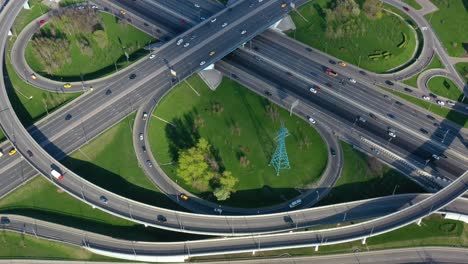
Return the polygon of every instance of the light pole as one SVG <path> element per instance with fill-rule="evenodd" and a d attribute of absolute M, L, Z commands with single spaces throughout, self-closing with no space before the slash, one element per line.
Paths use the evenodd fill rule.
<path fill-rule="evenodd" d="M 394 195 L 397 188 L 398 186 L 399 188 L 399 185 L 395 185 L 394 189 L 392 193 L 392 197 Z"/>

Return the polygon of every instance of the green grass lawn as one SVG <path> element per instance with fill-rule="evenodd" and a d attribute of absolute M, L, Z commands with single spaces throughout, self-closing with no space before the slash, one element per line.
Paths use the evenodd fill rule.
<path fill-rule="evenodd" d="M 447 119 L 468 129 L 468 116 L 463 114 L 456 111 L 451 111 L 450 109 L 441 107 L 433 103 L 430 103 L 421 99 L 416 98 L 412 96 L 408 95 L 388 89 L 383 88 L 383 89 L 408 101 L 418 106 L 428 110 L 431 112 Z"/>
<path fill-rule="evenodd" d="M 183 209 L 179 207 L 162 193 L 158 189 L 144 173 L 140 167 L 134 151 L 132 137 L 133 122 L 135 117 L 135 113 L 123 120 L 89 143 L 68 157 L 62 160 L 63 164 L 86 179 L 103 188 L 128 198 L 136 200 L 145 203 L 168 208 Z"/>
<path fill-rule="evenodd" d="M 78 97 L 81 93 L 66 94 L 57 92 L 48 92 L 37 88 L 23 81 L 16 73 L 11 64 L 8 56 L 7 55 L 6 65 L 8 76 L 4 78 L 8 91 L 10 101 L 17 115 L 26 128 L 45 116 Z"/>
<path fill-rule="evenodd" d="M 391 195 L 397 185 L 395 193 L 419 193 L 425 190 L 405 176 L 383 164 L 374 158 L 368 156 L 354 149 L 349 144 L 342 142 L 341 145 L 344 156 L 344 164 L 341 176 L 326 198 L 320 201 L 319 205 L 326 205 L 377 197 Z"/>
<path fill-rule="evenodd" d="M 154 228 L 146 228 L 141 225 L 110 215 L 81 202 L 62 191 L 41 176 L 38 176 L 4 198 L 0 200 L 0 212 L 18 214 L 28 216 L 116 237 L 135 240 L 174 241 L 201 237 L 180 233 L 173 233 Z M 83 177 L 106 189 L 129 198 L 154 205 L 181 210 L 178 206 L 157 190 L 147 178 L 139 167 L 133 149 L 130 129 L 133 124 L 134 115 L 128 117 L 61 162 Z"/>
<path fill-rule="evenodd" d="M 29 4 L 31 8 L 29 10 L 25 9 L 24 8 L 16 18 L 14 23 L 13 28 L 14 33 L 18 34 L 25 26 L 35 19 L 43 14 L 47 13 L 50 10 L 48 6 L 41 4 L 42 0 L 28 0 Z"/>
<path fill-rule="evenodd" d="M 421 4 L 420 6 L 419 3 L 415 0 L 401 0 L 412 7 L 417 10 L 421 10 L 422 8 Z"/>
<path fill-rule="evenodd" d="M 385 12 L 382 19 L 371 21 L 362 13 L 359 18 L 360 23 L 365 33 L 351 34 L 348 36 L 336 38 L 327 37 L 325 33 L 325 20 L 324 15 L 320 15 L 330 1 L 328 0 L 313 1 L 299 8 L 299 11 L 309 22 L 304 21 L 299 15 L 293 12 L 292 17 L 297 29 L 296 31 L 289 32 L 288 35 L 304 43 L 348 62 L 354 64 L 371 71 L 382 73 L 399 66 L 410 60 L 416 48 L 416 37 L 414 33 L 407 24 L 403 20 L 392 14 Z M 393 53 L 388 59 L 372 60 L 368 58 L 368 55 L 376 53 L 376 51 L 382 52 L 387 51 Z M 403 39 L 403 33 L 407 36 L 408 45 L 404 48 L 398 48 L 397 46 Z"/>
<path fill-rule="evenodd" d="M 294 116 L 290 118 L 288 112 L 273 106 L 273 109 L 278 109 L 279 117 L 274 122 L 264 109 L 271 106 L 267 100 L 255 94 L 244 87 L 230 80 L 225 78 L 214 93 L 197 77 L 189 79 L 190 84 L 201 93 L 200 97 L 196 96 L 189 86 L 184 83 L 172 90 L 159 105 L 153 114 L 159 117 L 174 123 L 176 119 L 189 120 L 194 120 L 200 117 L 204 123 L 203 127 L 199 126 L 198 133 L 209 141 L 219 154 L 223 166 L 239 179 L 238 190 L 225 204 L 234 206 L 255 207 L 274 204 L 296 196 L 298 192 L 294 189 L 314 182 L 318 180 L 327 163 L 327 148 L 318 133 L 305 122 Z M 190 186 L 182 182 L 175 173 L 176 164 L 170 164 L 174 157 L 170 154 L 169 139 L 175 137 L 165 129 L 167 124 L 154 117 L 149 127 L 149 138 L 154 156 L 169 176 L 191 192 L 198 194 L 207 199 L 211 199 L 210 192 L 201 193 Z M 281 171 L 280 176 L 276 176 L 273 168 L 268 165 L 276 146 L 274 139 L 279 131 L 281 121 L 283 121 L 290 134 L 286 139 L 286 146 L 288 150 L 289 159 L 292 169 Z M 243 167 L 238 160 L 242 151 L 251 163 Z M 211 108 L 217 103 L 224 109 L 221 113 L 214 113 Z M 307 139 L 310 145 L 301 149 L 298 142 Z M 193 134 L 191 125 L 188 133 L 179 136 L 186 138 L 186 134 Z M 240 130 L 240 135 L 234 129 L 236 123 Z M 177 125 L 182 129 L 183 125 Z"/>
<path fill-rule="evenodd" d="M 96 38 L 91 33 L 83 33 L 86 38 L 90 41 L 90 45 L 92 49 L 92 56 L 82 53 L 79 48 L 77 42 L 77 34 L 66 35 L 70 42 L 70 46 L 71 62 L 66 64 L 58 70 L 48 75 L 39 57 L 35 55 L 37 51 L 31 41 L 27 46 L 25 56 L 28 63 L 33 70 L 43 75 L 57 80 L 70 81 L 77 81 L 81 80 L 81 74 L 85 80 L 94 79 L 115 72 L 117 67 L 119 69 L 127 66 L 131 63 L 142 57 L 147 55 L 149 52 L 143 49 L 145 46 L 156 41 L 155 39 L 145 33 L 126 23 L 119 23 L 114 16 L 106 13 L 100 13 L 104 30 L 107 36 L 107 46 L 101 47 Z M 59 29 L 63 28 L 60 22 L 54 25 Z M 125 54 L 126 51 L 130 55 L 128 63 Z M 44 29 L 50 28 L 49 24 L 44 26 Z M 93 63 L 88 62 L 93 61 Z"/>
<path fill-rule="evenodd" d="M 468 3 L 464 0 L 452 0 L 448 1 L 442 0 L 431 0 L 439 9 L 438 11 L 426 15 L 425 17 L 431 24 L 450 56 L 459 57 L 466 56 L 467 52 L 463 45 L 467 46 L 468 38 L 468 32 L 465 27 L 468 23 Z"/>
<path fill-rule="evenodd" d="M 82 248 L 69 245 L 57 242 L 50 241 L 43 239 L 39 239 L 31 236 L 5 231 L 0 231 L 0 259 L 36 259 L 59 260 L 77 260 L 100 261 L 117 261 L 111 258 L 94 254 Z"/>
<path fill-rule="evenodd" d="M 433 215 L 422 220 L 421 226 L 414 224 L 374 237 L 368 238 L 365 245 L 362 245 L 361 240 L 357 241 L 327 246 L 321 246 L 316 253 L 314 247 L 310 247 L 295 249 L 256 252 L 255 257 L 250 253 L 193 258 L 198 261 L 205 260 L 233 260 L 243 258 L 248 258 L 277 257 L 285 254 L 289 254 L 294 257 L 300 256 L 326 255 L 331 254 L 348 253 L 369 251 L 396 248 L 401 248 L 427 246 L 468 247 L 468 225 L 460 221 L 445 219 L 438 215 Z"/>
<path fill-rule="evenodd" d="M 438 77 L 431 78 L 429 82 L 428 83 L 428 87 L 432 92 L 436 94 L 450 99 L 455 101 L 462 102 L 463 102 L 463 94 L 453 82 L 449 79 L 441 76 L 436 76 Z M 468 103 L 468 99 L 464 99 L 464 103 Z"/>
<path fill-rule="evenodd" d="M 455 64 L 455 67 L 456 69 L 464 80 L 466 81 L 464 82 L 468 82 L 468 62 L 463 62 Z"/>
<path fill-rule="evenodd" d="M 431 61 L 419 74 L 415 75 L 412 77 L 403 81 L 405 84 L 412 86 L 416 88 L 420 88 L 418 87 L 417 86 L 417 80 L 421 73 L 427 70 L 432 69 L 436 69 L 440 68 L 441 69 L 445 68 L 444 66 L 437 55 L 435 53 L 434 56 Z"/>

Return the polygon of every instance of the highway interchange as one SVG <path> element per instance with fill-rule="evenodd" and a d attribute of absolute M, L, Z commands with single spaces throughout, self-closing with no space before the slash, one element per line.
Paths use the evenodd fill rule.
<path fill-rule="evenodd" d="M 83 120 L 87 120 L 89 117 L 94 116 L 93 117 L 101 115 L 103 117 L 102 120 L 106 120 L 100 110 L 105 110 L 109 111 L 107 115 L 110 113 L 116 116 L 112 121 L 117 121 L 131 112 L 135 110 L 132 105 L 137 105 L 138 99 L 143 100 L 143 97 L 149 94 L 159 93 L 161 95 L 165 93 L 171 87 L 173 80 L 169 76 L 168 72 L 156 71 L 156 73 L 149 70 L 145 71 L 145 66 L 138 67 L 145 64 L 145 62 L 134 66 L 131 70 L 138 71 L 138 83 L 132 83 L 131 86 L 141 86 L 138 91 L 139 92 L 134 91 L 136 100 L 132 102 L 128 103 L 120 104 L 125 106 L 122 108 L 122 112 L 118 112 L 119 109 L 112 108 L 108 110 L 106 108 L 115 102 L 124 102 L 129 99 L 124 97 L 124 93 L 115 95 L 119 92 L 119 89 L 124 90 L 126 89 L 125 85 L 131 83 L 128 79 L 128 74 L 120 78 L 119 81 L 124 82 L 120 89 L 118 85 L 112 85 L 113 92 L 115 90 L 118 91 L 113 93 L 111 100 L 107 100 L 107 105 L 100 105 L 100 107 L 88 108 L 89 109 L 95 109 L 94 113 L 89 113 L 78 115 L 74 115 L 75 118 L 72 118 L 71 127 L 76 129 L 75 134 L 83 133 L 78 130 L 89 131 L 83 128 Z M 446 204 L 453 199 L 463 193 L 466 187 L 466 184 L 462 176 L 451 185 L 433 197 L 434 205 L 428 202 L 421 204 L 422 208 L 426 207 L 426 211 L 413 210 L 407 209 L 407 218 L 403 217 L 403 221 L 399 223 L 390 221 L 392 220 L 392 216 L 388 216 L 379 220 L 375 220 L 376 223 L 372 222 L 372 228 L 366 230 L 368 236 L 377 234 L 383 230 L 388 230 L 393 228 L 393 225 L 397 226 L 402 224 L 406 224 L 412 221 L 416 220 L 422 216 L 435 211 L 437 209 Z M 269 55 L 267 46 L 263 46 L 263 48 L 261 48 L 257 51 L 236 51 L 236 56 L 227 58 L 228 63 L 232 61 L 232 65 L 241 67 L 248 70 L 254 74 L 254 75 L 267 76 L 273 75 L 278 76 L 284 75 L 284 68 L 291 69 L 291 67 L 299 67 L 299 65 L 290 65 L 286 62 L 277 61 L 281 58 L 276 57 L 274 61 L 268 57 Z M 466 170 L 466 167 L 463 167 L 464 163 L 458 160 L 463 158 L 466 154 L 466 149 L 463 134 L 461 140 L 457 131 L 460 129 L 452 124 L 448 123 L 447 126 L 453 127 L 454 131 L 452 132 L 454 133 L 452 137 L 450 137 L 451 133 L 446 134 L 448 135 L 445 140 L 450 143 L 451 148 L 446 155 L 450 157 L 447 162 L 442 162 L 438 167 L 442 168 L 439 173 L 442 171 L 445 177 L 449 178 L 451 180 L 455 180 L 461 173 Z M 65 182 L 60 186 L 67 190 L 74 193 L 76 197 L 85 199 L 88 202 L 98 204 L 97 197 L 101 194 L 99 193 L 104 193 L 104 190 L 99 190 L 99 188 L 93 187 L 89 184 L 81 179 L 77 176 L 69 177 L 73 174 L 70 172 L 66 172 L 66 181 L 70 180 L 71 183 Z M 122 216 L 132 219 L 137 219 L 141 217 L 140 219 L 148 219 L 151 223 L 151 217 L 154 223 L 154 216 L 158 212 L 149 212 L 145 215 L 137 215 L 142 211 L 149 209 L 140 204 L 131 202 L 132 206 L 129 211 L 129 207 L 130 202 L 127 200 L 109 193 L 105 195 L 112 198 L 109 199 L 112 201 L 113 210 L 118 209 L 113 212 L 119 214 Z M 14 114 L 7 117 L 9 119 L 4 119 L 7 113 L 10 113 L 11 108 L 9 109 L 2 109 L 2 127 L 5 128 L 6 126 L 5 132 L 10 135 L 10 138 L 13 142 L 18 148 L 20 152 L 25 153 L 25 150 L 28 149 L 24 144 L 24 142 L 21 142 L 15 138 L 28 138 L 27 132 L 20 126 L 16 126 L 15 122 L 10 124 L 11 120 L 15 120 Z M 34 164 L 35 168 L 42 172 L 44 175 L 48 175 L 50 169 L 50 164 L 60 164 L 55 161 L 51 162 L 48 160 L 52 160 L 50 157 L 48 158 L 46 153 L 38 146 L 35 146 L 34 140 L 30 139 L 30 147 L 34 146 L 33 152 L 37 154 L 34 156 L 37 160 L 33 159 L 32 160 L 28 159 L 28 161 Z M 187 63 L 173 63 L 174 67 L 180 75 L 184 76 L 188 76 L 198 68 L 196 64 L 200 59 L 200 54 L 194 54 L 197 52 L 189 52 L 188 60 L 189 62 L 187 68 Z M 333 231 L 330 231 L 330 234 L 324 234 L 327 238 L 326 242 L 322 241 L 318 244 L 324 244 L 331 243 L 345 239 L 347 239 L 346 235 L 347 231 L 349 237 L 351 233 L 354 239 L 362 238 L 362 233 L 360 237 L 356 230 L 343 230 L 343 233 L 338 234 L 339 230 L 334 230 L 338 233 L 333 233 Z M 248 52 L 257 52 L 263 58 L 262 63 L 268 62 L 272 67 L 264 68 L 259 68 L 253 69 L 248 67 L 249 57 L 251 61 L 254 56 L 247 56 L 251 53 Z M 310 77 L 302 77 L 307 74 L 300 72 L 305 70 L 298 68 L 293 69 L 302 75 L 302 76 L 293 82 L 292 86 L 295 90 L 292 91 L 300 94 L 298 87 L 307 88 L 306 84 L 310 85 L 311 79 Z M 54 138 L 42 135 L 43 131 L 38 129 L 34 129 L 31 133 L 36 141 L 41 142 L 54 141 Z M 96 97 L 95 93 L 102 97 L 106 97 L 104 92 L 101 90 L 99 91 L 93 92 L 93 95 L 89 92 L 80 98 L 79 104 L 84 104 L 83 102 L 88 102 L 86 103 L 92 104 L 91 99 Z M 420 136 L 420 139 L 425 148 L 420 147 L 417 141 L 415 147 L 422 149 L 429 149 L 429 150 L 440 149 L 440 145 L 434 147 L 435 143 L 427 143 L 425 138 Z M 50 146 L 50 143 L 48 152 L 52 154 L 53 153 L 54 157 L 60 157 L 65 154 L 62 149 L 55 146 Z M 203 51 L 199 51 L 204 55 L 201 57 L 206 57 L 210 50 L 217 49 L 221 49 L 218 47 L 226 44 L 221 43 L 216 45 L 200 48 Z M 411 120 L 403 127 L 402 128 L 407 130 L 404 133 L 402 130 L 401 134 L 408 133 L 408 137 L 414 136 L 415 133 L 414 130 L 420 129 L 416 127 L 410 128 Z M 65 110 L 61 110 L 59 115 L 58 113 L 52 115 L 49 119 L 57 117 L 57 120 L 62 119 L 60 123 L 64 123 L 63 120 L 65 114 Z M 150 85 L 143 83 L 147 80 L 149 80 L 154 76 L 160 78 L 158 79 Z M 76 143 L 75 147 L 88 141 L 88 139 L 86 139 L 86 135 L 83 134 L 81 141 Z M 219 58 L 226 54 L 234 48 L 226 48 L 226 51 L 222 52 L 219 52 Z M 262 39 L 257 40 L 257 38 L 253 41 L 253 45 L 262 45 L 263 36 Z M 171 59 L 166 59 L 171 62 L 184 59 L 182 55 L 176 54 L 178 55 L 175 60 Z M 164 44 L 158 52 L 161 53 L 165 52 L 164 49 L 171 45 Z M 404 116 L 405 114 L 403 110 L 399 110 L 395 108 L 395 112 L 399 115 Z M 236 224 L 232 225 L 236 227 L 236 231 L 237 235 L 242 234 L 242 226 L 238 230 Z M 322 66 L 315 65 L 317 73 L 323 71 Z M 336 98 L 333 98 L 333 100 L 343 99 L 343 96 L 336 96 L 340 94 L 335 92 Z M 314 63 L 311 59 L 304 68 L 314 65 Z M 363 109 L 367 111 L 360 110 L 360 112 L 363 116 L 367 114 L 369 110 Z M 163 65 L 155 65 L 153 69 L 165 68 Z M 268 247 L 268 241 L 261 241 L 262 245 Z M 359 87 L 355 87 L 351 85 L 347 85 L 348 88 L 350 86 L 357 91 L 359 91 Z M 279 230 L 284 229 L 284 221 L 282 221 Z M 288 56 L 295 56 L 293 51 L 288 52 Z M 245 245 L 250 250 L 244 249 L 247 251 L 252 251 L 252 245 L 249 246 Z M 156 91 L 150 91 L 155 87 L 162 87 Z M 257 22 L 254 17 L 251 22 L 248 22 L 253 24 Z M 237 41 L 235 47 L 241 44 L 244 40 L 240 42 L 236 40 Z M 142 87 L 145 87 L 146 84 L 147 86 L 146 90 L 149 92 L 145 93 Z M 45 158 L 39 157 L 38 153 L 44 154 Z M 337 235 L 338 238 L 332 239 L 331 235 Z M 379 95 L 374 95 L 373 99 L 380 98 Z M 117 201 L 122 200 L 122 205 L 118 205 Z M 437 197 L 442 197 L 443 199 L 435 201 Z M 232 31 L 238 34 L 237 29 L 232 29 Z M 185 226 L 183 228 L 190 232 L 190 229 Z M 302 95 L 303 97 L 307 97 L 311 98 L 310 95 Z M 352 113 L 356 111 L 354 108 L 353 109 L 349 109 Z M 234 233 L 231 226 L 229 233 Z M 272 71 L 266 74 L 261 71 Z M 349 116 L 342 116 L 343 119 L 349 118 Z M 406 147 L 404 144 L 410 142 L 403 142 L 399 144 L 401 144 Z M 304 237 L 308 235 L 312 235 L 312 233 L 308 234 L 304 233 Z M 8 29 L 8 27 L 2 27 L 2 30 Z M 397 145 L 394 140 L 391 145 Z M 170 58 L 165 53 L 164 53 L 164 57 Z M 327 81 L 325 78 L 320 85 Z M 60 137 L 60 135 L 55 135 L 56 139 Z M 145 208 L 139 211 L 138 207 Z M 191 224 L 190 220 L 183 223 L 187 223 Z M 359 98 L 356 97 L 355 100 L 359 102 Z M 65 126 L 70 127 L 70 122 Z M 423 155 L 428 155 L 427 150 Z M 199 231 L 203 229 L 203 227 L 199 227 Z M 300 244 L 299 238 L 297 238 L 298 244 Z M 51 134 L 55 133 L 52 128 Z M 196 29 L 201 28 L 201 26 L 197 26 Z M 380 132 L 382 138 L 384 133 Z M 188 34 L 193 34 L 190 30 Z M 445 163 L 450 164 L 445 167 Z M 199 252 L 204 252 L 201 248 Z M 197 251 L 192 251 L 196 255 Z M 179 216 L 184 214 L 183 213 L 179 213 Z M 266 221 L 259 224 L 263 225 Z M 8 102 L 5 102 L 5 105 L 8 105 Z M 73 102 L 75 103 L 75 108 L 78 103 Z M 65 109 L 71 106 L 67 106 L 63 109 Z M 398 139 L 399 139 L 404 136 L 399 136 Z M 90 192 L 96 190 L 97 188 L 97 192 Z M 70 109 L 74 109 L 72 105 Z M 102 124 L 100 124 L 94 124 L 98 126 Z M 62 135 L 66 134 L 62 131 Z M 453 161 L 454 165 L 450 165 Z M 454 172 L 451 168 L 455 168 Z M 373 231 L 369 234 L 369 230 Z M 210 32 L 205 32 L 206 35 Z M 142 77 L 146 80 L 141 80 Z M 245 24 L 241 26 L 246 27 Z M 331 95 L 334 93 L 330 91 Z M 334 103 L 337 101 L 330 101 Z M 63 169 L 65 172 L 66 170 L 64 167 Z M 212 218 L 216 219 L 216 217 L 211 217 Z M 274 226 L 275 222 L 271 225 Z M 247 48 L 250 45 L 246 45 Z M 244 58 L 244 61 L 240 60 Z M 321 76 L 322 79 L 325 76 Z M 277 80 L 281 82 L 281 79 Z M 336 86 L 340 86 L 337 83 Z M 340 105 L 344 105 L 341 102 Z M 42 122 L 48 122 L 48 120 Z M 371 130 L 370 128 L 365 130 Z M 272 221 L 269 218 L 268 221 Z M 240 247 L 239 250 L 243 250 Z M 366 226 L 368 229 L 369 225 Z M 271 52 L 270 57 L 272 57 Z M 283 77 L 284 79 L 288 77 Z M 338 80 L 333 80 L 336 82 Z M 2 100 L 2 105 L 4 103 Z M 97 120 L 95 118 L 94 122 Z M 74 148 L 72 146 L 70 149 Z M 270 244 L 270 249 L 272 246 Z M 320 104 L 315 102 L 313 103 Z M 191 47 L 193 47 L 191 43 Z M 279 49 L 280 47 L 276 47 Z M 253 70 L 257 70 L 256 72 Z M 328 99 L 332 100 L 332 98 Z M 311 101 L 314 99 L 310 99 Z M 17 123 L 19 124 L 19 120 Z M 309 244 L 313 244 L 312 242 Z M 247 40 L 248 38 L 244 39 Z M 262 78 L 266 79 L 265 77 Z M 38 159 L 40 158 L 43 160 Z M 177 212 L 176 217 L 177 219 Z M 249 26 L 250 29 L 250 23 Z"/>

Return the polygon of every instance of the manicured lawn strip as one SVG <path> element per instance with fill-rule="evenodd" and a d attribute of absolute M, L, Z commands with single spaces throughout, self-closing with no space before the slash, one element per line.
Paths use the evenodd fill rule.
<path fill-rule="evenodd" d="M 35 51 L 31 42 L 27 45 L 25 56 L 28 63 L 33 70 L 43 75 L 53 79 L 64 81 L 80 81 L 83 74 L 83 80 L 95 79 L 113 73 L 118 69 L 123 68 L 143 57 L 148 55 L 148 51 L 144 50 L 144 46 L 157 41 L 152 37 L 130 25 L 125 23 L 119 23 L 114 16 L 106 13 L 100 13 L 107 37 L 108 43 L 107 47 L 101 48 L 92 34 L 84 34 L 90 42 L 93 53 L 92 57 L 87 56 L 81 52 L 77 44 L 77 35 L 67 35 L 70 42 L 71 63 L 66 64 L 59 70 L 51 74 L 44 73 L 44 68 L 39 59 L 35 54 Z M 61 24 L 57 23 L 57 28 L 62 28 Z M 129 61 L 125 55 L 126 51 L 129 55 Z M 88 63 L 91 59 L 94 63 Z M 47 24 L 44 28 L 50 27 Z"/>
<path fill-rule="evenodd" d="M 265 112 L 268 102 L 237 83 L 225 78 L 214 93 L 197 76 L 187 81 L 202 95 L 197 97 L 187 84 L 183 83 L 171 91 L 158 106 L 153 114 L 172 123 L 174 118 L 193 119 L 200 115 L 204 121 L 204 125 L 198 129 L 200 135 L 210 141 L 219 153 L 224 167 L 240 180 L 236 192 L 225 204 L 235 206 L 255 207 L 269 205 L 283 201 L 298 194 L 294 188 L 312 183 L 319 178 L 327 163 L 327 150 L 319 134 L 306 123 L 294 116 L 290 118 L 287 112 L 279 108 L 279 118 L 273 122 L 270 116 Z M 188 190 L 205 198 L 210 199 L 209 193 L 201 193 L 183 182 L 176 174 L 176 164 L 171 164 L 172 158 L 170 154 L 168 135 L 165 130 L 167 124 L 154 117 L 149 127 L 149 138 L 153 154 L 161 166 L 171 178 Z M 280 176 L 276 176 L 274 170 L 268 164 L 276 147 L 274 139 L 279 131 L 281 119 L 291 135 L 286 138 L 286 147 L 288 152 L 291 169 L 281 171 Z M 251 163 L 245 167 L 240 164 L 238 155 L 242 150 Z M 300 150 L 298 141 L 306 137 L 310 140 L 310 147 Z M 217 102 L 224 108 L 221 113 L 212 113 L 212 105 Z M 240 128 L 240 136 L 231 129 L 236 122 Z"/>
<path fill-rule="evenodd" d="M 396 248 L 404 248 L 424 246 L 468 247 L 468 225 L 460 221 L 445 219 L 438 215 L 434 215 L 423 219 L 421 226 L 414 224 L 409 225 L 401 228 L 375 237 L 368 238 L 365 245 L 362 245 L 361 241 L 357 241 L 329 246 L 321 246 L 317 252 L 314 247 L 294 249 L 269 251 L 263 252 L 257 251 L 254 257 L 251 253 L 240 254 L 224 255 L 209 257 L 197 258 L 193 259 L 199 261 L 204 260 L 233 260 L 243 258 L 250 258 L 248 259 L 267 257 L 277 257 L 283 254 L 289 254 L 294 257 L 299 256 L 327 255 L 332 254 L 360 252 Z"/>
<path fill-rule="evenodd" d="M 6 64 L 6 69 L 8 73 L 8 78 L 4 78 L 10 101 L 16 113 L 24 126 L 27 127 L 45 116 L 78 97 L 81 93 L 66 94 L 59 92 L 48 92 L 40 89 L 25 82 L 17 75 L 12 66 L 7 55 Z"/>
<path fill-rule="evenodd" d="M 415 0 L 401 0 L 406 3 L 412 7 L 416 10 L 421 10 L 422 8 L 421 4 L 420 6 L 419 3 Z"/>
<path fill-rule="evenodd" d="M 382 19 L 371 21 L 362 13 L 359 18 L 366 29 L 364 34 L 351 34 L 344 37 L 334 39 L 326 36 L 325 31 L 326 23 L 324 15 L 319 15 L 330 1 L 326 0 L 313 1 L 299 8 L 299 11 L 309 22 L 304 21 L 299 15 L 294 12 L 291 15 L 294 22 L 298 30 L 289 32 L 288 35 L 306 44 L 353 64 L 358 65 L 363 68 L 375 72 L 382 73 L 399 66 L 410 60 L 416 47 L 416 41 L 414 33 L 403 20 L 385 11 Z M 389 58 L 375 61 L 368 58 L 368 55 L 375 53 L 376 50 L 383 51 L 390 51 L 393 55 Z M 402 32 L 408 37 L 408 43 L 406 48 L 401 49 L 396 47 L 402 40 Z"/>
<path fill-rule="evenodd" d="M 157 188 L 145 174 L 140 167 L 134 151 L 132 137 L 133 122 L 136 114 L 132 114 L 90 142 L 68 157 L 62 160 L 63 164 L 84 178 L 105 189 L 121 195 L 125 197 L 145 203 L 163 207 L 185 210 L 178 206 Z"/>
<path fill-rule="evenodd" d="M 463 25 L 466 25 L 468 20 L 468 14 L 465 0 L 452 0 L 448 1 L 442 0 L 432 0 L 430 1 L 440 9 L 433 13 L 425 15 L 425 17 L 431 24 L 450 56 L 457 57 L 462 57 L 466 52 L 463 47 L 463 45 L 468 39 L 468 32 Z"/>
<path fill-rule="evenodd" d="M 83 248 L 73 246 L 58 242 L 55 242 L 43 239 L 39 239 L 31 236 L 7 231 L 0 231 L 0 259 L 34 259 L 57 260 L 78 260 L 101 261 L 116 261 L 116 259 L 111 258 L 91 253 Z"/>
<path fill-rule="evenodd" d="M 14 33 L 18 34 L 25 26 L 35 19 L 43 14 L 47 13 L 50 10 L 48 6 L 41 4 L 42 0 L 28 0 L 29 4 L 31 8 L 32 9 L 26 10 L 28 9 L 22 9 L 22 10 L 18 16 L 16 17 L 15 22 L 13 26 Z"/>
<path fill-rule="evenodd" d="M 463 62 L 455 64 L 455 67 L 456 69 L 464 80 L 466 81 L 464 82 L 468 82 L 468 62 Z"/>
<path fill-rule="evenodd" d="M 409 79 L 403 80 L 403 83 L 407 84 L 416 88 L 420 88 L 418 87 L 417 86 L 417 79 L 420 75 L 423 72 L 427 70 L 432 69 L 441 68 L 441 69 L 445 68 L 444 66 L 436 54 L 434 54 L 434 56 L 431 61 L 419 74 L 415 75 Z"/>
<path fill-rule="evenodd" d="M 70 5 L 72 5 L 86 2 L 86 0 L 61 0 L 59 3 L 60 6 L 63 7 Z"/>
<path fill-rule="evenodd" d="M 388 89 L 383 88 L 383 89 L 408 101 L 416 105 L 428 110 L 433 113 L 436 114 L 464 127 L 468 127 L 468 116 L 463 114 L 456 111 L 452 111 L 446 108 L 440 107 L 437 105 L 405 94 Z"/>
<path fill-rule="evenodd" d="M 463 94 L 453 82 L 449 79 L 441 76 L 437 76 L 430 79 L 428 83 L 428 87 L 431 91 L 437 95 L 439 95 L 450 99 L 455 101 L 462 102 L 463 102 Z M 468 99 L 465 99 L 464 103 L 468 103 Z"/>
<path fill-rule="evenodd" d="M 326 198 L 320 201 L 319 205 L 326 205 L 365 199 L 389 195 L 391 195 L 396 186 L 395 194 L 402 193 L 417 193 L 424 192 L 424 189 L 403 175 L 387 166 L 380 163 L 379 161 L 360 152 L 347 143 L 341 142 L 341 145 L 344 156 L 344 164 L 340 178 Z M 373 163 L 373 166 L 368 165 Z"/>

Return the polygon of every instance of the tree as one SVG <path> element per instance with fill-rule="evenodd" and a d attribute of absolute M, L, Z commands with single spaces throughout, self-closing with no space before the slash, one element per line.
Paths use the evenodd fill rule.
<path fill-rule="evenodd" d="M 219 182 L 220 186 L 213 191 L 213 193 L 219 202 L 220 201 L 225 200 L 229 198 L 231 194 L 231 193 L 235 192 L 235 186 L 238 182 L 238 179 L 232 175 L 233 174 L 229 171 L 224 171 L 222 175 L 219 178 Z"/>
<path fill-rule="evenodd" d="M 363 10 L 366 15 L 369 19 L 379 19 L 382 17 L 383 13 L 382 14 L 383 7 L 383 3 L 379 0 L 366 0 L 363 5 Z"/>
<path fill-rule="evenodd" d="M 210 145 L 205 139 L 201 138 L 195 147 L 189 148 L 191 149 L 181 151 L 179 154 L 178 167 L 176 172 L 185 182 L 200 190 L 207 190 L 209 186 L 209 181 L 215 176 L 214 172 L 210 170 L 210 165 L 207 163 L 206 158 L 207 153 L 209 153 Z"/>

